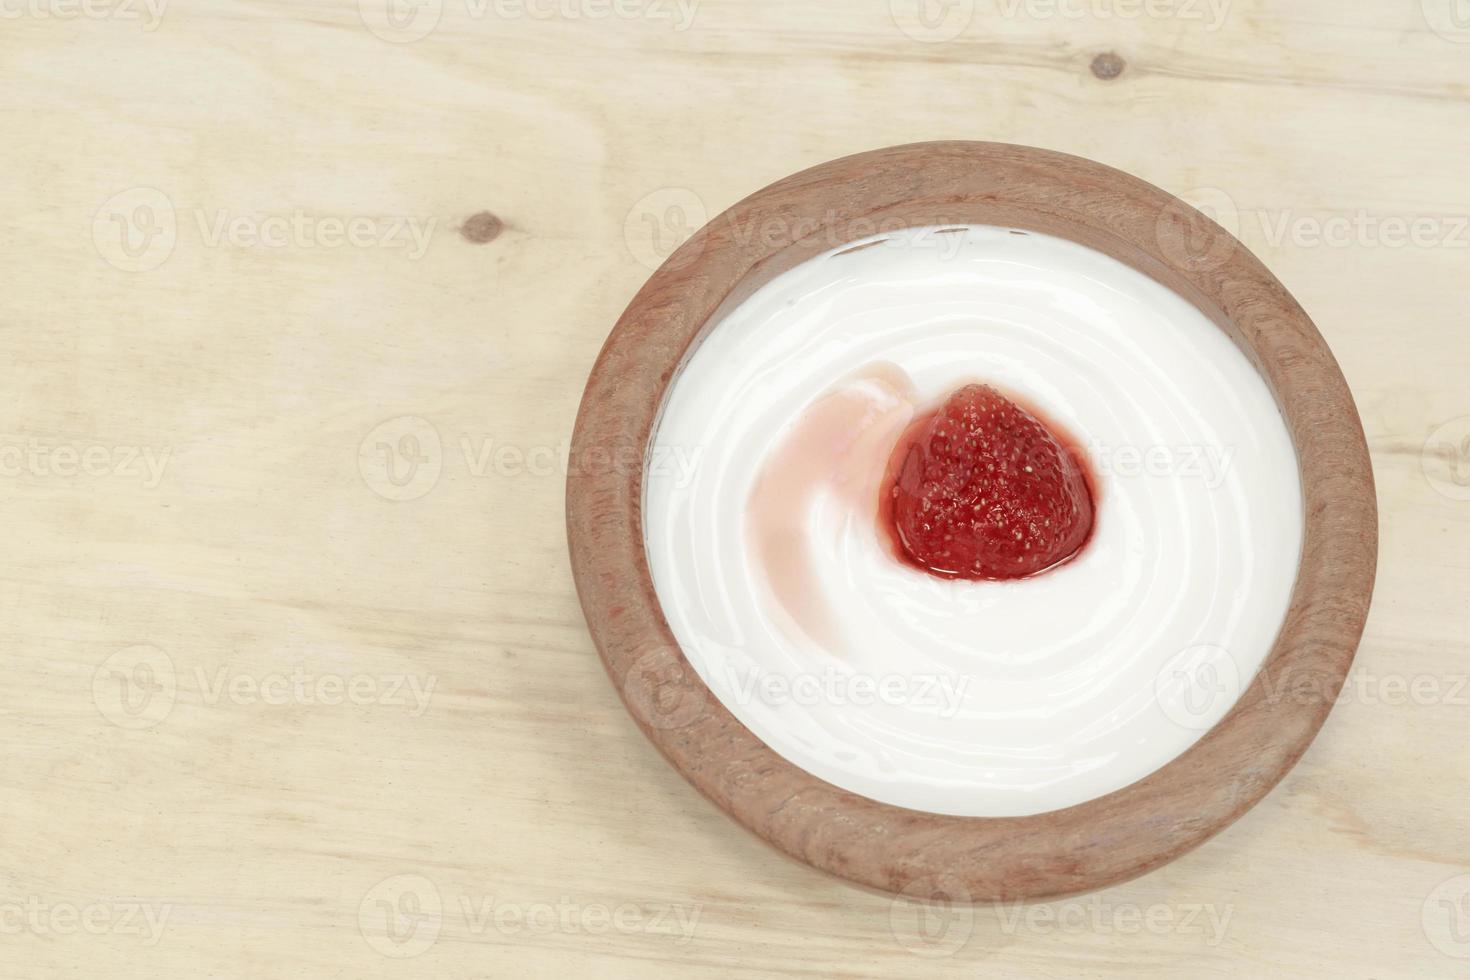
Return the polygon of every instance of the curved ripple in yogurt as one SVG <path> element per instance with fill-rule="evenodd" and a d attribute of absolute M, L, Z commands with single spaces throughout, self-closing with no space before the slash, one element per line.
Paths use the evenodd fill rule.
<path fill-rule="evenodd" d="M 650 458 L 682 460 L 685 467 L 650 466 L 644 485 L 645 541 L 655 588 L 671 629 L 694 668 L 730 711 L 785 759 L 830 782 L 879 801 L 940 814 L 1021 816 L 1071 806 L 1127 786 L 1177 757 L 1223 716 L 1268 653 L 1284 617 L 1300 554 L 1302 507 L 1295 455 L 1273 399 L 1259 375 L 1223 333 L 1184 299 L 1122 263 L 1068 240 L 1000 228 L 969 225 L 959 229 L 921 228 L 880 236 L 881 246 L 829 251 L 777 277 L 724 316 L 695 350 L 669 388 Z M 883 460 L 911 410 L 971 381 L 989 382 L 1026 399 L 1082 441 L 1099 486 L 1093 538 L 1073 560 L 1032 578 L 997 582 L 940 579 L 894 559 L 877 521 L 873 460 Z M 835 400 L 867 400 L 872 424 L 829 455 L 806 454 L 817 480 L 786 494 L 792 507 L 783 527 L 753 493 L 766 463 L 791 451 L 792 430 Z M 788 575 L 770 555 L 785 539 L 795 562 Z"/>

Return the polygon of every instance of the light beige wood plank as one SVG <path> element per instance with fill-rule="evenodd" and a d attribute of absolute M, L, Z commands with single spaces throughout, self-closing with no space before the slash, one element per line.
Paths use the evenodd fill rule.
<path fill-rule="evenodd" d="M 1195 18 L 1041 16 L 983 0 L 954 40 L 927 44 L 902 33 L 886 4 L 700 2 L 686 31 L 658 17 L 506 19 L 446 0 L 438 30 L 408 45 L 374 37 L 355 3 L 174 3 L 155 27 L 113 17 L 42 17 L 10 4 L 0 35 L 5 176 L 0 189 L 2 447 L 41 448 L 0 477 L 0 515 L 10 535 L 0 563 L 0 651 L 9 693 L 0 703 L 9 791 L 0 798 L 0 968 L 9 976 L 852 976 L 1459 976 L 1467 965 L 1433 945 L 1450 921 L 1435 887 L 1470 872 L 1464 602 L 1470 503 L 1439 492 L 1421 468 L 1425 439 L 1470 411 L 1465 246 L 1451 226 L 1470 212 L 1470 45 L 1433 32 L 1419 5 L 1234 2 L 1216 31 Z M 947 958 L 911 954 L 903 909 L 784 860 L 688 790 L 626 719 L 583 630 L 565 559 L 560 473 L 496 470 L 494 450 L 553 451 L 566 441 L 582 383 L 606 331 L 648 272 L 647 212 L 693 223 L 784 174 L 854 150 L 938 136 L 1020 141 L 1094 157 L 1203 203 L 1229 201 L 1244 239 L 1296 293 L 1329 339 L 1357 396 L 1374 454 L 1383 521 L 1379 588 L 1353 687 L 1299 767 L 1266 802 L 1206 847 L 1143 879 L 1040 912 L 980 908 L 949 923 L 966 941 Z M 166 262 L 134 273 L 93 221 L 110 198 L 150 187 L 176 219 Z M 358 457 L 405 415 L 426 420 L 439 439 L 432 490 L 407 501 Z M 1343 247 L 1302 241 L 1302 229 L 1359 215 L 1438 222 L 1435 244 L 1397 247 L 1357 234 Z M 380 899 L 404 910 L 438 895 L 438 933 L 384 940 Z M 272 248 L 212 235 L 221 215 L 248 234 L 301 213 L 311 231 Z M 163 686 L 136 718 L 123 710 L 114 671 L 145 664 Z M 366 220 L 372 244 L 322 247 L 322 219 Z M 495 242 L 467 243 L 456 226 L 486 208 L 507 223 Z M 321 704 L 318 679 L 360 683 L 359 703 Z M 1109 49 L 1127 62 L 1118 79 L 1099 81 L 1088 64 Z M 551 905 L 552 927 L 513 926 L 513 917 Z M 434 686 L 421 713 L 396 682 Z M 97 464 L 71 477 L 63 445 Z M 586 928 L 625 905 L 623 927 Z M 1399 679 L 1429 694 L 1395 702 Z M 699 918 L 683 942 L 675 912 Z M 136 191 L 113 209 L 160 201 Z"/>

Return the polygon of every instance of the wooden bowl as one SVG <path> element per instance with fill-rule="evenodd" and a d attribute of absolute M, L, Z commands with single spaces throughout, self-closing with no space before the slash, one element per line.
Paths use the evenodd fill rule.
<path fill-rule="evenodd" d="M 606 669 L 643 732 L 694 786 L 754 833 L 801 861 L 858 883 L 911 896 L 990 901 L 1046 898 L 1098 888 L 1148 871 L 1208 839 L 1261 799 L 1300 757 L 1324 721 L 1350 666 L 1369 607 L 1377 550 L 1376 504 L 1367 448 L 1350 392 L 1331 353 L 1311 321 L 1276 278 L 1233 237 L 1182 201 L 1130 175 L 1081 158 L 1023 146 L 976 142 L 934 142 L 881 149 L 822 164 L 760 190 L 702 228 L 651 277 L 613 328 L 587 383 L 573 439 L 567 502 L 571 563 L 586 619 Z M 1244 351 L 1274 393 L 1296 449 L 1305 509 L 1302 555 L 1284 624 L 1260 672 L 1222 721 L 1162 769 L 1113 793 L 1061 810 L 1021 817 L 983 818 L 940 815 L 880 803 L 833 786 L 784 760 L 735 719 L 692 669 L 670 632 L 650 578 L 641 523 L 643 459 L 670 379 L 716 315 L 798 262 L 846 242 L 902 226 L 985 224 L 1032 230 L 1080 242 L 1140 270 L 1197 306 Z"/>

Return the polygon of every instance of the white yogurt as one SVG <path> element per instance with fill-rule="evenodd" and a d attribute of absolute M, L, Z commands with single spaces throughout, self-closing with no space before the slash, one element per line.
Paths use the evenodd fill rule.
<path fill-rule="evenodd" d="M 665 455 L 694 465 L 651 469 L 645 482 L 645 534 L 653 581 L 673 633 L 700 676 L 734 715 L 787 760 L 838 786 L 884 802 L 944 814 L 1009 817 L 1063 808 L 1123 788 L 1180 755 L 1226 712 L 1267 655 L 1283 619 L 1301 550 L 1302 504 L 1294 451 L 1273 399 L 1245 356 L 1191 304 L 1124 264 L 1068 240 L 998 228 L 972 225 L 951 233 L 930 228 L 879 236 L 880 246 L 829 252 L 774 279 L 721 319 L 672 384 L 653 443 Z M 879 531 L 869 493 L 841 475 L 793 501 L 792 548 L 804 557 L 810 594 L 799 600 L 825 628 L 809 629 L 792 612 L 791 581 L 771 576 L 752 543 L 749 505 L 757 477 L 817 401 L 834 392 L 887 400 L 894 391 L 870 380 L 906 376 L 914 398 L 933 401 L 970 381 L 990 382 L 1036 406 L 1088 449 L 1099 491 L 1094 536 L 1074 560 L 1029 579 L 998 582 L 942 580 L 895 560 Z M 870 472 L 893 442 L 886 428 L 880 448 L 856 441 L 843 469 Z"/>

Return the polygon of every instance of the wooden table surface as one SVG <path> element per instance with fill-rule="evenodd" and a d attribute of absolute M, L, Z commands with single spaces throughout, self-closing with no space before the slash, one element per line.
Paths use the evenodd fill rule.
<path fill-rule="evenodd" d="M 22 977 L 404 977 L 1463 976 L 1470 972 L 1470 662 L 1465 658 L 1470 516 L 1470 9 L 1460 0 L 1358 4 L 1310 0 L 899 0 L 391 0 L 7 0 L 0 8 L 3 386 L 4 588 L 0 592 L 5 791 L 0 800 L 0 974 Z M 1072 900 L 1027 907 L 918 909 L 824 876 L 774 853 L 701 798 L 644 742 L 601 670 L 573 595 L 563 532 L 563 458 L 583 381 L 607 330 L 654 265 L 690 230 L 749 192 L 803 167 L 861 149 L 931 138 L 985 138 L 1062 149 L 1126 169 L 1211 210 L 1265 260 L 1318 322 L 1355 391 L 1373 453 L 1383 524 L 1378 594 L 1349 688 L 1308 755 L 1265 802 L 1209 844 L 1141 880 Z"/>

